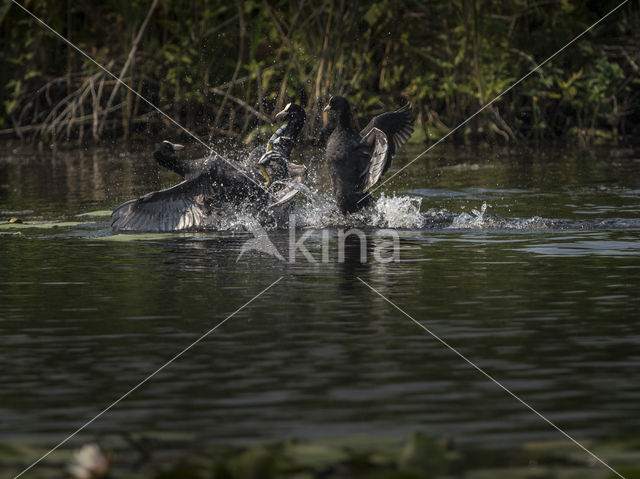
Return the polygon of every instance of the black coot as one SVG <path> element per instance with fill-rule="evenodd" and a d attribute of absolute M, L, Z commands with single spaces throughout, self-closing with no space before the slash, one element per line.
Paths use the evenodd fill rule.
<path fill-rule="evenodd" d="M 325 157 L 333 185 L 333 189 L 339 208 L 343 214 L 354 212 L 371 203 L 372 197 L 367 193 L 390 167 L 393 155 L 410 137 L 414 130 L 414 120 L 409 103 L 395 112 L 384 113 L 373 118 L 367 126 L 359 133 L 353 130 L 350 104 L 344 97 L 336 96 L 331 98 L 325 110 L 329 112 L 329 119 L 324 131 L 331 131 L 327 141 Z"/>
<path fill-rule="evenodd" d="M 297 192 L 294 188 L 273 182 L 279 180 L 302 182 L 306 179 L 306 168 L 289 162 L 291 151 L 305 122 L 305 111 L 296 104 L 289 104 L 274 118 L 286 122 L 272 135 L 267 144 L 256 147 L 250 154 L 248 161 L 251 167 L 247 168 L 215 155 L 195 160 L 180 159 L 176 154 L 183 146 L 164 141 L 153 154 L 159 164 L 181 175 L 186 180 L 168 189 L 150 193 L 140 198 L 127 201 L 112 212 L 112 230 L 117 231 L 159 232 L 193 229 L 206 225 L 206 219 L 225 206 L 231 205 L 250 214 L 254 214 L 266 208 L 281 208 L 287 205 Z"/>

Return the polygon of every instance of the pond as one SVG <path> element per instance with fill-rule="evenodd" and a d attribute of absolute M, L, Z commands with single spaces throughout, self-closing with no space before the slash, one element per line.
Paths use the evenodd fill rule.
<path fill-rule="evenodd" d="M 30 151 L 22 147 L 8 148 L 0 159 L 0 221 L 19 217 L 24 223 L 0 225 L 0 385 L 0 442 L 38 439 L 54 446 L 275 281 L 282 279 L 84 430 L 84 438 L 113 433 L 142 433 L 191 438 L 214 444 L 242 444 L 274 439 L 355 435 L 404 437 L 414 431 L 492 449 L 516 448 L 526 443 L 564 439 L 558 432 L 365 285 L 362 280 L 580 442 L 638 436 L 640 414 L 640 152 L 633 149 L 532 149 L 519 151 L 448 147 L 431 152 L 385 186 L 375 212 L 348 225 L 364 227 L 368 261 L 360 262 L 359 237 L 348 237 L 343 257 L 338 256 L 343 226 L 324 193 L 328 182 L 315 151 L 301 153 L 301 161 L 310 163 L 314 193 L 301 198 L 296 208 L 298 231 L 270 230 L 270 239 L 283 253 L 291 240 L 311 231 L 306 245 L 315 263 L 298 252 L 294 263 L 254 251 L 239 252 L 252 235 L 238 230 L 149 235 L 112 235 L 108 212 L 122 201 L 176 182 L 178 177 L 157 170 L 148 149 L 134 144 L 109 148 Z M 396 262 L 376 261 L 373 254 L 389 226 L 399 239 Z M 422 149 L 413 147 L 396 159 L 392 172 L 412 160 Z"/>

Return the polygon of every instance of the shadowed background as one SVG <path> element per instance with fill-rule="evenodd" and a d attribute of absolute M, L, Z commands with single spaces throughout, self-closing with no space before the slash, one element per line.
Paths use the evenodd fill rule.
<path fill-rule="evenodd" d="M 427 2 L 412 0 L 382 0 L 353 3 L 341 1 L 241 1 L 233 2 L 173 1 L 35 2 L 24 0 L 24 5 L 188 128 L 205 138 L 211 135 L 242 139 L 293 97 L 304 103 L 308 113 L 307 136 L 319 127 L 321 104 L 332 94 L 346 94 L 355 102 L 360 118 L 368 118 L 400 103 L 401 96 L 415 104 L 418 129 L 412 140 L 422 142 L 442 136 L 617 5 L 616 1 L 457 0 L 448 2 Z M 461 130 L 456 140 L 479 138 L 503 142 L 568 137 L 586 142 L 613 141 L 637 131 L 640 115 L 639 60 L 640 10 L 633 0 Z M 2 109 L 0 113 L 0 134 L 6 136 L 35 135 L 57 139 L 143 136 L 163 133 L 163 127 L 175 134 L 175 127 L 41 26 L 10 1 L 4 0 L 0 9 Z"/>

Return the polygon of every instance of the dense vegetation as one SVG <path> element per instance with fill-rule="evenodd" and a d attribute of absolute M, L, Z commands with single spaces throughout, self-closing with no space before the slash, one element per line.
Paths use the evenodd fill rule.
<path fill-rule="evenodd" d="M 321 119 L 321 106 L 331 94 L 343 93 L 353 100 L 363 118 L 410 100 L 415 106 L 419 125 L 416 140 L 441 137 L 621 2 L 617 0 L 454 0 L 450 1 L 374 0 L 354 3 L 342 0 L 209 2 L 202 0 L 105 0 L 99 3 L 83 1 L 24 0 L 20 2 L 186 127 L 206 139 L 211 135 L 242 138 L 293 97 L 305 102 L 310 119 L 307 134 L 315 132 Z M 456 133 L 460 137 L 512 142 L 525 139 L 579 138 L 586 141 L 627 138 L 640 131 L 640 11 L 637 0 L 632 0 Z M 52 139 L 126 137 L 160 133 L 162 129 L 174 126 L 125 88 L 40 25 L 9 0 L 4 0 L 0 9 L 2 48 L 0 133 L 19 137 L 36 135 Z"/>

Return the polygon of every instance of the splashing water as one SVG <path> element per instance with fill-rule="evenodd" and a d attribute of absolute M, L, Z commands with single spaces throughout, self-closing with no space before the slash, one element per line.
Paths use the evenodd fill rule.
<path fill-rule="evenodd" d="M 318 192 L 310 190 L 305 193 L 306 202 L 299 201 L 294 207 L 292 212 L 295 216 L 296 225 L 298 226 L 321 229 L 331 225 L 339 224 L 341 216 L 333 195 Z"/>
<path fill-rule="evenodd" d="M 535 216 L 530 218 L 507 218 L 488 214 L 487 209 L 492 207 L 484 201 L 479 209 L 472 208 L 471 213 L 464 212 L 457 214 L 446 209 L 433 208 L 421 213 L 422 198 L 404 195 L 387 196 L 383 193 L 373 205 L 351 214 L 342 215 L 332 194 L 320 192 L 300 183 L 288 182 L 284 185 L 295 187 L 300 193 L 290 210 L 286 209 L 279 214 L 268 210 L 259 218 L 232 208 L 224 209 L 209 217 L 203 228 L 209 230 L 239 232 L 254 230 L 257 220 L 266 231 L 287 228 L 292 217 L 296 227 L 318 229 L 335 227 L 348 228 L 382 228 L 405 229 L 441 228 L 462 229 L 510 229 L 527 230 L 568 227 L 558 220 L 550 220 Z"/>
<path fill-rule="evenodd" d="M 374 227 L 379 228 L 416 229 L 423 227 L 425 221 L 420 211 L 422 199 L 408 196 L 396 196 L 388 197 L 383 194 L 374 204 L 357 212 L 345 215 L 341 214 L 333 195 L 312 191 L 307 188 L 308 191 L 304 191 L 307 202 L 302 204 L 298 203 L 294 210 L 296 225 L 299 226 L 319 229 L 334 226 L 358 228 Z"/>
<path fill-rule="evenodd" d="M 420 212 L 422 198 L 407 196 L 399 196 L 385 197 L 384 192 L 376 202 L 370 219 L 373 226 L 381 228 L 412 229 L 422 228 L 425 222 L 425 218 Z"/>
<path fill-rule="evenodd" d="M 481 210 L 479 211 L 475 209 L 472 209 L 472 212 L 477 218 L 482 219 L 486 211 L 487 207 L 491 207 L 491 205 L 489 205 L 485 202 L 484 201 L 481 207 Z"/>
<path fill-rule="evenodd" d="M 258 221 L 255 217 L 233 209 L 234 208 L 225 208 L 225 209 L 211 215 L 206 218 L 206 222 L 201 225 L 199 229 L 203 229 L 211 231 L 227 231 L 231 232 L 238 231 L 250 231 Z"/>
<path fill-rule="evenodd" d="M 451 223 L 446 227 L 454 229 L 486 229 L 491 228 L 524 230 L 545 229 L 552 227 L 560 227 L 562 222 L 559 220 L 552 220 L 546 219 L 536 216 L 529 218 L 506 218 L 495 215 L 486 214 L 486 210 L 492 206 L 484 202 L 479 211 L 472 208 L 472 215 L 464 212 L 456 215 L 446 210 L 437 211 L 437 216 L 447 219 L 447 212 Z"/>
<path fill-rule="evenodd" d="M 485 214 L 487 207 L 491 207 L 484 201 L 479 211 L 476 209 L 472 209 L 472 214 L 462 213 L 453 219 L 453 221 L 450 227 L 453 228 L 482 228 L 488 226 L 487 222 L 485 220 Z"/>
<path fill-rule="evenodd" d="M 299 191 L 308 196 L 314 196 L 315 192 L 308 187 L 302 183 L 294 181 L 277 180 L 272 183 L 274 185 L 282 185 L 290 187 Z"/>

